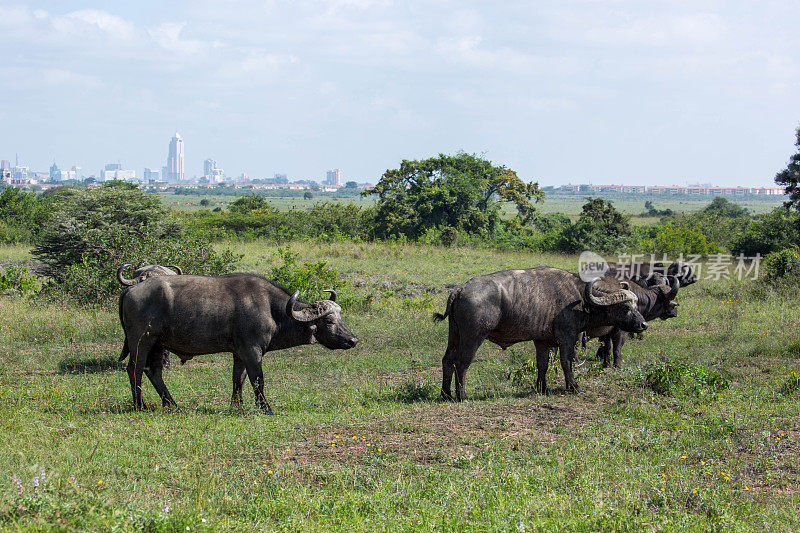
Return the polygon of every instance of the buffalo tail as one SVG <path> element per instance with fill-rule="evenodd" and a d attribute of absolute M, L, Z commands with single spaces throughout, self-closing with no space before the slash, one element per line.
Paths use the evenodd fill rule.
<path fill-rule="evenodd" d="M 438 313 L 433 313 L 433 322 L 437 323 L 443 320 L 450 314 L 451 310 L 452 304 L 456 297 L 461 293 L 462 289 L 463 288 L 459 287 L 451 292 L 448 298 L 444 314 Z"/>

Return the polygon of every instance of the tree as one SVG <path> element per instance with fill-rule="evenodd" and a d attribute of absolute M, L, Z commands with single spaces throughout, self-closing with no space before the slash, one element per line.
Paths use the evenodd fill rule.
<path fill-rule="evenodd" d="M 228 251 L 217 253 L 206 239 L 185 232 L 178 220 L 167 211 L 155 195 L 146 194 L 134 187 L 113 183 L 107 183 L 98 188 L 64 189 L 59 195 L 52 214 L 36 239 L 32 254 L 45 264 L 48 274 L 59 283 L 49 285 L 50 290 L 71 295 L 84 303 L 96 303 L 118 295 L 120 288 L 115 276 L 117 266 L 127 262 L 138 266 L 149 264 L 178 264 L 189 274 L 220 274 L 231 270 L 237 259 Z"/>
<path fill-rule="evenodd" d="M 573 252 L 588 250 L 599 253 L 612 252 L 621 248 L 631 236 L 631 228 L 627 217 L 615 209 L 611 203 L 601 198 L 587 198 L 587 202 L 584 206 L 577 222 L 564 231 L 559 247 L 562 251 Z"/>
<path fill-rule="evenodd" d="M 308 191 L 306 191 L 303 196 L 304 200 L 309 200 L 313 199 L 314 196 L 312 192 Z"/>
<path fill-rule="evenodd" d="M 711 203 L 702 210 L 703 214 L 711 215 L 728 218 L 736 218 L 749 216 L 749 212 L 748 209 L 731 202 L 724 197 L 718 196 L 713 199 Z"/>
<path fill-rule="evenodd" d="M 270 207 L 264 196 L 251 193 L 250 195 L 244 196 L 239 198 L 230 204 L 229 209 L 231 212 L 244 214 L 257 210 L 269 209 Z"/>
<path fill-rule="evenodd" d="M 206 207 L 210 205 L 210 200 L 206 198 L 204 198 L 200 200 L 200 205 L 204 207 Z"/>
<path fill-rule="evenodd" d="M 775 175 L 775 182 L 785 188 L 789 198 L 785 205 L 800 210 L 800 127 L 798 127 L 796 134 L 796 143 L 794 145 L 798 147 L 798 152 L 791 156 L 787 168 Z"/>
<path fill-rule="evenodd" d="M 345 188 L 348 189 L 356 189 L 358 186 L 357 182 L 353 181 L 349 181 L 345 183 Z"/>
<path fill-rule="evenodd" d="M 375 232 L 378 237 L 401 236 L 417 239 L 428 230 L 449 227 L 471 234 L 493 233 L 500 219 L 499 211 L 502 203 L 511 202 L 516 205 L 519 220 L 523 223 L 529 222 L 537 211 L 533 204 L 543 200 L 544 195 L 539 189 L 537 183 L 524 183 L 514 171 L 502 166 L 495 166 L 487 160 L 463 152 L 455 155 L 442 155 L 424 160 L 402 160 L 400 168 L 387 170 L 375 186 L 362 192 L 363 195 L 375 194 L 379 196 L 375 217 Z"/>

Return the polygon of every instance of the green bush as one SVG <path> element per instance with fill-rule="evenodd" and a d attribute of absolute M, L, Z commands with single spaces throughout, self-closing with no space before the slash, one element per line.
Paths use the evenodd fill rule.
<path fill-rule="evenodd" d="M 628 218 L 614 208 L 611 203 L 601 198 L 589 198 L 582 208 L 582 212 L 575 224 L 565 228 L 557 245 L 559 250 L 572 253 L 589 250 L 599 253 L 610 253 L 624 249 L 630 240 L 632 232 Z"/>
<path fill-rule="evenodd" d="M 677 257 L 681 255 L 690 255 L 697 254 L 705 256 L 711 253 L 719 251 L 719 247 L 709 242 L 706 236 L 697 228 L 679 225 L 672 223 L 668 223 L 658 229 L 653 242 L 653 252 L 659 254 L 665 254 L 670 257 Z"/>
<path fill-rule="evenodd" d="M 322 292 L 326 289 L 338 289 L 344 286 L 344 281 L 339 279 L 337 271 L 326 264 L 323 260 L 315 263 L 305 262 L 301 265 L 297 265 L 297 258 L 299 254 L 295 253 L 288 249 L 279 249 L 278 253 L 284 263 L 271 269 L 270 278 L 277 283 L 282 285 L 290 291 L 299 291 L 301 300 L 312 301 L 328 297 Z"/>
<path fill-rule="evenodd" d="M 39 231 L 51 213 L 52 207 L 52 201 L 47 197 L 30 192 L 26 192 L 16 187 L 3 187 L 0 196 L 0 242 L 7 243 L 29 243 Z"/>
<path fill-rule="evenodd" d="M 761 215 L 751 222 L 746 229 L 735 238 L 731 248 L 733 255 L 743 254 L 748 257 L 752 257 L 758 254 L 765 256 L 770 253 L 779 251 L 789 247 L 794 243 L 800 242 L 798 231 L 800 224 L 800 219 L 795 211 L 791 211 L 779 206 L 772 211 Z"/>
<path fill-rule="evenodd" d="M 796 372 L 792 372 L 785 382 L 781 385 L 780 391 L 784 394 L 790 396 L 798 395 L 800 392 L 800 375 Z"/>
<path fill-rule="evenodd" d="M 790 282 L 800 281 L 800 250 L 795 245 L 777 252 L 770 253 L 764 259 L 761 265 L 764 280 L 771 283 L 791 281 Z"/>
<path fill-rule="evenodd" d="M 41 287 L 41 283 L 24 268 L 16 265 L 9 265 L 0 269 L 0 293 L 18 293 L 24 295 L 31 295 L 37 292 Z"/>
<path fill-rule="evenodd" d="M 65 190 L 54 211 L 35 243 L 34 255 L 44 263 L 53 282 L 46 284 L 44 294 L 56 297 L 64 295 L 74 298 L 78 303 L 87 304 L 111 301 L 121 291 L 115 275 L 117 266 L 127 262 L 137 266 L 149 264 L 178 264 L 187 274 L 214 275 L 229 272 L 238 260 L 228 251 L 217 253 L 205 239 L 184 230 L 179 221 L 170 216 L 156 197 L 142 193 L 135 186 L 113 182 L 97 188 Z"/>
<path fill-rule="evenodd" d="M 652 390 L 658 394 L 671 396 L 678 394 L 684 394 L 696 397 L 715 397 L 720 392 L 728 388 L 729 384 L 728 378 L 718 371 L 696 364 L 679 361 L 673 361 L 655 365 L 646 370 L 645 381 Z"/>

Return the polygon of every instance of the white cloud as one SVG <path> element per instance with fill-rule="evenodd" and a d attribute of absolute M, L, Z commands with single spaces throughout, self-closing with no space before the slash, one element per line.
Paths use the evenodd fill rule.
<path fill-rule="evenodd" d="M 181 38 L 181 34 L 187 23 L 183 22 L 180 23 L 168 22 L 148 30 L 148 33 L 155 43 L 167 50 L 177 53 L 190 55 L 199 53 L 205 51 L 210 44 L 203 41 Z"/>

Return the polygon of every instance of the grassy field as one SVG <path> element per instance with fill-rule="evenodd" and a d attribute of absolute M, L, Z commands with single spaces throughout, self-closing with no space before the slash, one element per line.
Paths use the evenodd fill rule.
<path fill-rule="evenodd" d="M 611 201 L 617 209 L 626 214 L 637 215 L 645 211 L 645 201 L 650 200 L 658 210 L 671 209 L 677 212 L 695 212 L 708 205 L 711 199 L 707 198 L 685 198 L 665 196 L 635 196 L 634 195 L 600 195 Z M 217 207 L 226 208 L 228 204 L 236 200 L 236 196 L 210 195 L 182 195 L 160 194 L 161 201 L 170 208 L 190 212 L 205 208 L 210 209 Z M 312 199 L 277 197 L 265 197 L 270 204 L 282 210 L 296 209 L 300 210 L 307 209 L 319 202 L 331 202 L 354 203 L 365 207 L 375 203 L 375 198 L 351 197 L 334 197 L 328 194 L 317 194 Z M 577 218 L 588 195 L 552 194 L 548 195 L 544 203 L 539 206 L 543 213 L 563 213 L 573 219 Z M 755 215 L 767 212 L 782 204 L 784 197 L 765 198 L 749 197 L 728 199 L 747 208 Z M 631 221 L 638 225 L 655 223 L 659 218 L 642 218 L 636 217 Z M 516 213 L 515 208 L 507 205 L 504 209 L 504 216 L 512 216 Z M 208 199 L 209 205 L 204 207 L 199 204 L 204 199 Z"/>
<path fill-rule="evenodd" d="M 448 286 L 496 269 L 546 264 L 575 270 L 576 257 L 384 244 L 293 244 L 303 260 L 328 260 L 348 283 L 349 298 L 360 303 L 344 310 L 344 319 L 362 343 L 350 351 L 329 351 L 317 345 L 269 353 L 264 360 L 267 397 L 277 416 L 261 416 L 248 400 L 245 410 L 229 410 L 231 359 L 227 353 L 201 357 L 165 372 L 165 380 L 181 408 L 165 411 L 148 382 L 144 388 L 148 411 L 133 412 L 127 376 L 116 361 L 123 338 L 115 309 L 93 310 L 0 296 L 0 527 L 11 530 L 174 531 L 248 530 L 595 531 L 791 531 L 800 528 L 796 505 L 800 486 L 800 405 L 797 388 L 784 387 L 800 368 L 800 302 L 744 284 L 704 280 L 680 292 L 679 318 L 653 324 L 643 340 L 628 341 L 624 369 L 604 370 L 591 358 L 597 342 L 579 355 L 579 394 L 566 394 L 559 365 L 551 365 L 551 394 L 543 397 L 508 379 L 512 369 L 524 369 L 533 346 L 517 345 L 504 352 L 485 343 L 468 373 L 469 404 L 443 403 L 437 398 L 448 325 L 431 323 L 431 313 L 443 309 Z M 670 395 L 655 394 L 645 377 L 655 365 L 686 361 L 693 379 Z M 244 257 L 242 269 L 265 272 L 278 261 L 276 247 L 261 243 L 232 245 Z M 2 248 L 0 260 L 25 260 L 25 250 Z M 709 388 L 708 375 L 723 375 L 730 385 L 717 391 Z"/>

